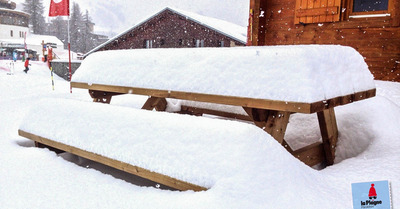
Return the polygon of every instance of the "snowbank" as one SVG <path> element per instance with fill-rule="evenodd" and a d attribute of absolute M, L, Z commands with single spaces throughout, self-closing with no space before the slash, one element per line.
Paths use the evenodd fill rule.
<path fill-rule="evenodd" d="M 189 92 L 257 98 L 263 99 L 311 103 L 375 88 L 372 75 L 362 57 L 354 48 L 332 45 L 308 45 L 306 46 L 280 46 L 258 47 L 214 48 L 169 49 L 144 49 L 97 52 L 87 57 L 72 78 L 73 82 L 82 82 L 92 84 L 103 84 Z"/>
<path fill-rule="evenodd" d="M 61 98 L 88 101 L 92 101 L 86 90 L 73 89 L 73 94 L 69 94 L 69 83 L 60 78 L 55 79 L 55 91 L 52 90 L 49 69 L 32 61 L 32 70 L 27 74 L 23 73 L 23 63 L 17 62 L 18 68 L 13 75 L 7 75 L 6 71 L 0 70 L 0 150 L 0 207 L 17 209 L 30 208 L 36 209 L 69 208 L 91 209 L 96 208 L 112 209 L 117 208 L 237 208 L 268 208 L 285 209 L 289 208 L 326 209 L 352 208 L 351 183 L 390 180 L 393 208 L 400 205 L 400 119 L 400 83 L 377 81 L 377 97 L 335 108 L 339 130 L 339 140 L 336 156 L 343 160 L 321 171 L 314 170 L 297 161 L 272 140 L 254 141 L 249 138 L 247 143 L 258 146 L 251 148 L 249 144 L 244 148 L 237 146 L 238 153 L 247 153 L 251 156 L 257 156 L 242 167 L 237 166 L 235 172 L 217 180 L 210 190 L 203 192 L 178 192 L 161 190 L 153 187 L 140 186 L 140 181 L 131 176 L 114 177 L 112 170 L 67 154 L 59 156 L 48 150 L 35 148 L 30 140 L 18 136 L 17 130 L 30 108 L 37 106 L 38 101 L 43 98 Z M 291 120 L 287 132 L 291 134 L 293 140 L 318 139 L 318 122 L 316 116 L 305 117 L 301 114 L 294 114 L 299 120 Z M 110 105 L 132 105 L 131 101 L 136 99 L 134 95 L 123 95 L 121 100 L 113 99 Z M 227 151 L 242 143 L 238 140 L 232 141 L 227 140 Z M 56 117 L 61 122 L 68 123 L 70 119 L 66 117 Z M 50 107 L 49 112 L 42 110 L 43 115 L 51 114 Z M 224 161 L 220 165 L 230 164 Z M 230 132 L 237 131 L 231 127 Z M 228 155 L 236 155 L 235 151 Z M 308 144 L 313 141 L 303 141 Z M 137 180 L 131 185 L 131 180 Z M 129 118 L 128 122 L 136 118 Z"/>

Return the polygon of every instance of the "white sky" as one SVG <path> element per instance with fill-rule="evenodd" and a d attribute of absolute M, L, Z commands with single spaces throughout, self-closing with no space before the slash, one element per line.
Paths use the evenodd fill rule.
<path fill-rule="evenodd" d="M 73 0 L 73 1 L 78 3 L 82 12 L 89 11 L 89 14 L 96 25 L 95 27 L 95 31 L 110 32 L 119 33 L 136 24 L 145 18 L 159 11 L 168 6 L 200 14 L 225 20 L 243 26 L 247 26 L 248 20 L 249 0 L 225 0 L 221 1 L 207 0 L 151 0 L 147 1 L 139 0 L 114 0 L 116 1 L 102 0 L 91 1 L 83 0 Z M 45 17 L 47 17 L 50 0 L 43 0 L 43 3 L 46 8 L 45 13 Z M 25 3 L 25 0 L 11 0 L 19 4 Z M 17 5 L 17 9 L 22 9 L 21 5 Z M 72 0 L 71 0 L 71 8 L 72 6 Z"/>

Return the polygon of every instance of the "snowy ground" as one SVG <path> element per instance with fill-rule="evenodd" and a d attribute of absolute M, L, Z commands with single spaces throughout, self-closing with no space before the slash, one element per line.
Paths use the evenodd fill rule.
<path fill-rule="evenodd" d="M 163 190 L 152 187 L 139 186 L 129 182 L 134 182 L 140 185 L 152 185 L 152 183 L 109 169 L 95 163 L 66 154 L 59 156 L 47 150 L 35 148 L 30 140 L 18 136 L 17 131 L 26 113 L 43 98 L 59 98 L 86 101 L 92 101 L 86 90 L 73 89 L 73 93 L 69 94 L 69 83 L 55 76 L 55 91 L 52 90 L 50 73 L 42 62 L 32 62 L 31 70 L 26 74 L 22 72 L 24 64 L 16 62 L 14 75 L 7 75 L 9 67 L 6 61 L 0 61 L 0 208 L 316 208 L 352 208 L 351 183 L 370 181 L 389 180 L 391 185 L 393 209 L 400 205 L 400 119 L 400 83 L 376 81 L 378 96 L 374 98 L 341 107 L 336 108 L 339 131 L 339 141 L 336 164 L 322 170 L 316 170 L 308 167 L 299 162 L 273 141 L 252 143 L 259 146 L 259 149 L 250 150 L 257 160 L 249 161 L 245 167 L 238 168 L 236 172 L 218 180 L 207 192 L 182 192 Z M 295 146 L 319 140 L 317 121 L 315 115 L 296 115 L 291 118 L 286 137 L 290 144 Z M 113 105 L 130 106 L 141 106 L 136 97 L 120 97 L 113 100 Z M 248 159 L 243 155 L 243 162 Z"/>

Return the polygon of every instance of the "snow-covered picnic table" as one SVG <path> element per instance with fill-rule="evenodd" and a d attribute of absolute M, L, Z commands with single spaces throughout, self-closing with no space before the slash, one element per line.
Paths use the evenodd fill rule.
<path fill-rule="evenodd" d="M 338 132 L 335 119 L 334 107 L 369 98 L 375 96 L 375 87 L 372 76 L 362 56 L 353 48 L 335 45 L 301 45 L 297 46 L 279 46 L 257 47 L 170 49 L 147 49 L 98 52 L 88 57 L 74 75 L 71 83 L 71 87 L 88 89 L 95 101 L 109 103 L 113 95 L 126 94 L 149 95 L 147 102 L 143 105 L 143 109 L 155 109 L 162 111 L 167 109 L 167 98 L 172 98 L 187 101 L 205 102 L 209 106 L 215 104 L 239 107 L 239 111 L 244 111 L 256 125 L 262 128 L 271 135 L 297 157 L 309 165 L 314 165 L 326 160 L 328 165 L 333 164 Z M 317 143 L 296 151 L 291 150 L 284 140 L 285 131 L 289 120 L 289 115 L 293 113 L 317 113 L 323 140 L 323 144 Z M 206 111 L 211 108 L 204 108 L 194 107 L 195 112 L 219 113 L 222 111 Z"/>
<path fill-rule="evenodd" d="M 191 119 L 168 113 L 158 114 L 146 111 L 120 110 L 108 105 L 107 109 L 86 104 L 70 104 L 75 107 L 69 113 L 65 104 L 59 104 L 59 111 L 67 115 L 73 113 L 76 118 L 68 127 L 79 133 L 76 137 L 47 134 L 45 129 L 28 125 L 21 128 L 20 134 L 41 144 L 77 154 L 99 162 L 183 190 L 187 189 L 202 190 L 209 188 L 212 184 L 189 179 L 179 171 L 160 170 L 147 163 L 140 167 L 142 163 L 154 160 L 152 156 L 133 157 L 129 150 L 121 147 L 137 143 L 144 149 L 151 147 L 164 148 L 157 138 L 162 126 L 172 130 L 177 139 L 168 139 L 166 143 L 187 139 L 182 133 L 198 126 L 199 131 L 187 136 L 195 138 L 184 146 L 195 147 L 204 142 L 205 147 L 212 147 L 209 141 L 200 138 L 204 137 L 219 145 L 227 138 L 239 138 L 245 142 L 255 136 L 267 139 L 272 137 L 259 133 L 264 130 L 287 149 L 291 154 L 310 166 L 322 163 L 330 165 L 334 162 L 338 132 L 334 107 L 373 97 L 376 91 L 373 77 L 361 55 L 352 48 L 340 46 L 308 45 L 310 46 L 292 46 L 174 49 L 149 49 L 109 51 L 95 53 L 86 58 L 73 77 L 70 87 L 87 89 L 95 102 L 110 103 L 112 96 L 123 94 L 147 95 L 149 99 L 143 104 L 142 109 L 149 110 L 166 111 L 171 103 L 170 99 L 186 101 L 184 106 L 188 108 L 194 102 L 193 108 L 189 112 L 193 114 L 203 113 L 221 115 L 231 115 L 246 114 L 243 118 L 251 121 L 262 129 L 249 129 L 246 124 L 244 135 L 236 136 L 226 135 L 231 128 L 240 129 L 240 127 L 227 122 L 215 124 L 211 121 L 198 122 L 198 119 Z M 290 115 L 294 113 L 317 113 L 323 143 L 315 143 L 293 151 L 284 139 Z M 83 133 L 87 123 L 103 124 L 104 120 L 108 125 L 95 126 L 95 130 L 91 127 L 89 131 L 99 132 L 96 138 Z M 138 120 L 140 124 L 126 126 L 112 123 L 126 117 Z M 129 133 L 125 140 L 115 140 L 111 133 L 119 133 L 122 128 Z M 58 126 L 44 118 L 40 127 Z M 147 144 L 144 132 L 148 134 L 155 144 Z M 200 162 L 203 154 L 196 148 L 198 158 L 192 162 Z M 207 126 L 218 127 L 219 133 L 207 130 Z M 203 169 L 218 169 L 213 162 L 211 168 L 206 162 Z M 104 147 L 118 147 L 112 152 L 104 151 Z M 188 152 L 184 147 L 177 152 Z M 170 161 L 181 163 L 178 158 Z M 189 164 L 183 167 L 196 168 Z M 81 136 L 88 136 L 87 142 Z M 167 159 L 168 153 L 161 159 Z M 166 160 L 162 165 L 169 165 Z M 39 117 L 33 113 L 32 117 Z"/>

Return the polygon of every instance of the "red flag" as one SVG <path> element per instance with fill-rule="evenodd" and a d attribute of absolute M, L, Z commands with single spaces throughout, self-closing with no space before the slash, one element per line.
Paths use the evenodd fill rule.
<path fill-rule="evenodd" d="M 58 16 L 69 16 L 69 0 L 51 0 L 50 4 L 49 17 Z"/>

